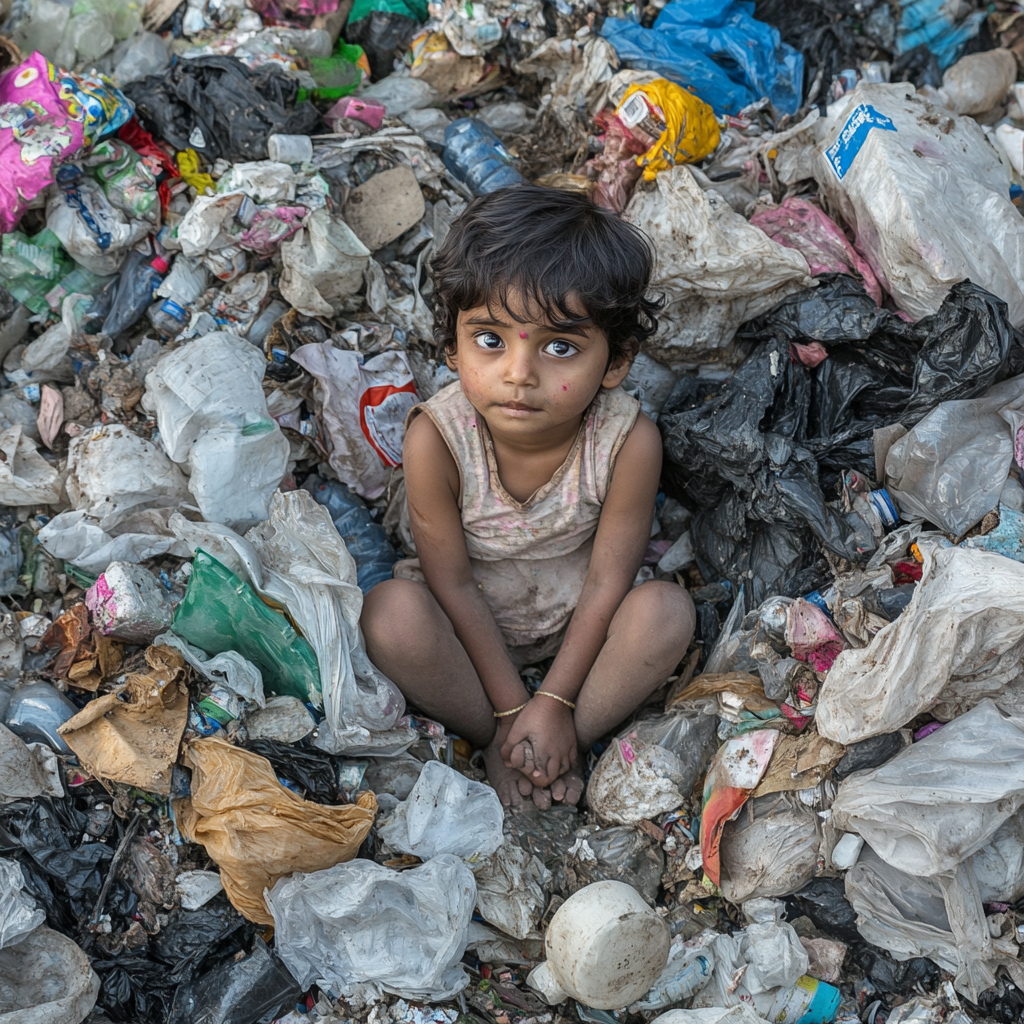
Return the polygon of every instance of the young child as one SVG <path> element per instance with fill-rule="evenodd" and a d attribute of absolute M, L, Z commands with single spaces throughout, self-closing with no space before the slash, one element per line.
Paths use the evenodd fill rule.
<path fill-rule="evenodd" d="M 581 194 L 523 184 L 477 197 L 455 223 L 433 261 L 437 338 L 460 379 L 410 411 L 403 456 L 409 518 L 419 558 L 396 564 L 394 577 L 368 593 L 361 621 L 370 657 L 416 707 L 483 750 L 488 777 L 506 807 L 531 797 L 539 807 L 579 801 L 583 788 L 579 754 L 620 723 L 671 674 L 688 647 L 694 624 L 694 608 L 686 589 L 668 581 L 633 585 L 649 540 L 661 465 L 659 430 L 620 387 L 642 340 L 654 333 L 657 304 L 646 298 L 653 256 L 643 235 Z M 555 656 L 541 687 L 531 696 L 520 679 L 519 668 Z"/>

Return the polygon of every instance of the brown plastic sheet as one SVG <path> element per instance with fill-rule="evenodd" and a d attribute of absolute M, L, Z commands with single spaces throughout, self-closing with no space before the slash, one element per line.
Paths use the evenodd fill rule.
<path fill-rule="evenodd" d="M 373 793 L 361 793 L 355 805 L 328 806 L 308 802 L 279 783 L 269 760 L 214 736 L 188 743 L 182 762 L 193 771 L 191 798 L 175 802 L 175 815 L 184 838 L 203 845 L 220 869 L 223 886 L 231 902 L 247 919 L 260 924 L 274 924 L 262 896 L 265 889 L 272 887 L 277 880 L 296 872 L 314 872 L 353 859 L 371 827 L 378 807 Z"/>

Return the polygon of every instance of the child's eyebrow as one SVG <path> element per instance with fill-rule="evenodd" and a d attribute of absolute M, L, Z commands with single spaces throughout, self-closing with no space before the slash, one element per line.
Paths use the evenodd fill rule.
<path fill-rule="evenodd" d="M 498 326 L 510 329 L 513 325 L 504 321 L 491 317 L 472 317 L 465 320 L 466 324 L 482 326 Z"/>

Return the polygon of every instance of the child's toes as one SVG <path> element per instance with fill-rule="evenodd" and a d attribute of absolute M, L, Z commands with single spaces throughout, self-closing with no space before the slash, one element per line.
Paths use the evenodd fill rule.
<path fill-rule="evenodd" d="M 553 782 L 551 788 L 551 793 L 554 800 L 569 805 L 574 805 L 578 803 L 583 793 L 584 783 L 582 776 L 576 768 L 570 768 L 567 772 Z"/>
<path fill-rule="evenodd" d="M 534 785 L 532 791 L 533 800 L 538 809 L 545 810 L 550 808 L 552 801 L 551 791 L 549 789 Z"/>
<path fill-rule="evenodd" d="M 530 780 L 520 774 L 517 780 L 518 792 L 524 797 L 530 796 L 534 789 L 534 787 Z"/>

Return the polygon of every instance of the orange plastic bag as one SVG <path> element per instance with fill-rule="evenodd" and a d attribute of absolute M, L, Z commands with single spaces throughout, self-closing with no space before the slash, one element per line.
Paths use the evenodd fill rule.
<path fill-rule="evenodd" d="M 646 152 L 636 158 L 646 181 L 654 180 L 658 172 L 668 169 L 676 164 L 697 162 L 714 151 L 720 141 L 720 129 L 712 108 L 686 89 L 666 79 L 657 79 L 646 84 L 629 86 L 614 113 L 638 140 L 651 143 Z"/>
<path fill-rule="evenodd" d="M 263 892 L 278 880 L 295 872 L 314 872 L 353 859 L 371 827 L 378 807 L 373 793 L 361 793 L 355 805 L 329 806 L 308 802 L 280 784 L 268 760 L 214 736 L 189 743 L 182 762 L 193 771 L 191 797 L 174 803 L 180 832 L 187 840 L 202 844 L 220 869 L 222 884 L 231 902 L 248 920 L 265 925 L 274 924 L 263 898 Z"/>

